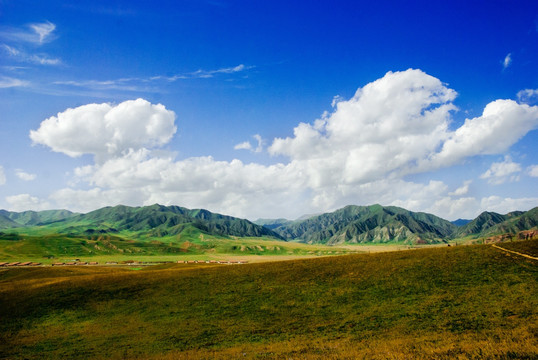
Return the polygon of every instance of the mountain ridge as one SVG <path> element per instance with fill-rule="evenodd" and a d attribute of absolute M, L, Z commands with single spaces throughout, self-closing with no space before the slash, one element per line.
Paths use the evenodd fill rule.
<path fill-rule="evenodd" d="M 384 206 L 377 204 L 366 206 L 349 205 L 331 212 L 311 216 L 293 221 L 285 219 L 259 219 L 253 222 L 248 220 L 211 212 L 205 209 L 190 209 L 175 205 L 169 206 L 155 204 L 148 206 L 133 207 L 122 205 L 104 207 L 84 214 L 61 210 L 13 212 L 0 209 L 0 231 L 28 229 L 42 233 L 90 236 L 106 234 L 113 234 L 143 239 L 170 237 L 179 237 L 186 234 L 194 234 L 230 237 L 261 237 L 266 236 L 281 240 L 291 240 L 313 244 L 374 243 L 400 242 L 410 244 L 419 244 L 442 243 L 458 238 L 476 238 L 509 233 L 513 234 L 538 227 L 538 207 L 525 212 L 521 211 L 514 211 L 504 215 L 485 211 L 474 219 L 459 226 L 432 214 L 421 212 L 414 212 L 395 206 Z"/>

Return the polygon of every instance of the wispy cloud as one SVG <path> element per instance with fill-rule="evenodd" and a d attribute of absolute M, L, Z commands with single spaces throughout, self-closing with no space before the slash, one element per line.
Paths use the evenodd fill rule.
<path fill-rule="evenodd" d="M 5 28 L 0 31 L 0 37 L 7 40 L 17 42 L 24 42 L 31 43 L 39 45 L 50 41 L 54 39 L 54 35 L 53 33 L 57 26 L 49 21 L 41 23 L 33 23 L 28 25 L 24 28 Z"/>
<path fill-rule="evenodd" d="M 44 23 L 31 24 L 30 27 L 39 37 L 39 43 L 41 44 L 50 37 L 50 36 L 55 29 L 56 25 L 52 23 L 48 22 Z"/>
<path fill-rule="evenodd" d="M 106 80 L 102 81 L 96 80 L 70 81 L 57 81 L 52 84 L 57 85 L 84 88 L 94 90 L 118 90 L 138 92 L 142 91 L 146 91 L 153 92 L 157 89 L 152 89 L 146 86 L 138 86 L 134 83 L 137 81 L 140 82 L 140 79 L 118 79 L 116 80 Z"/>
<path fill-rule="evenodd" d="M 538 89 L 526 89 L 519 91 L 517 94 L 517 98 L 520 103 L 525 103 L 531 105 L 537 103 L 538 103 Z"/>
<path fill-rule="evenodd" d="M 232 74 L 241 72 L 249 70 L 255 68 L 255 66 L 245 66 L 243 63 L 234 67 L 230 67 L 222 68 L 214 70 L 204 70 L 200 69 L 196 71 L 192 72 L 179 74 L 171 76 L 155 76 L 148 79 L 150 80 L 161 80 L 174 81 L 184 79 L 208 78 L 212 78 L 218 74 Z"/>
<path fill-rule="evenodd" d="M 6 182 L 6 177 L 4 171 L 4 169 L 1 165 L 0 167 L 0 185 L 4 185 Z"/>
<path fill-rule="evenodd" d="M 4 50 L 10 57 L 19 62 L 31 63 L 41 65 L 59 65 L 62 63 L 60 59 L 56 58 L 51 58 L 44 54 L 29 54 L 24 51 L 8 45 L 2 43 L 2 47 Z"/>
<path fill-rule="evenodd" d="M 18 79 L 9 77 L 0 76 L 0 88 L 1 88 L 24 87 L 29 86 L 30 82 L 23 80 Z"/>
<path fill-rule="evenodd" d="M 502 63 L 503 65 L 503 70 L 507 68 L 511 65 L 512 61 L 512 58 L 511 53 L 508 53 L 504 59 Z"/>
<path fill-rule="evenodd" d="M 246 66 L 241 64 L 233 67 L 222 68 L 214 70 L 204 70 L 200 69 L 196 71 L 168 76 L 164 76 L 160 75 L 148 77 L 136 77 L 107 80 L 79 80 L 57 81 L 52 84 L 56 85 L 85 88 L 95 90 L 122 90 L 138 92 L 143 91 L 149 91 L 154 92 L 159 90 L 153 86 L 163 82 L 171 83 L 179 80 L 212 78 L 220 74 L 233 74 L 246 71 L 256 66 Z"/>
<path fill-rule="evenodd" d="M 37 176 L 36 174 L 28 173 L 21 169 L 16 169 L 15 171 L 15 175 L 20 179 L 24 181 L 30 181 L 35 180 Z"/>

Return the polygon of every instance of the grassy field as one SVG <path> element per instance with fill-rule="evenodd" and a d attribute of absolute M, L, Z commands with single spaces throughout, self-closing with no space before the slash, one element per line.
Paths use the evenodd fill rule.
<path fill-rule="evenodd" d="M 509 254 L 488 245 L 476 245 L 351 255 L 244 265 L 212 265 L 168 264 L 134 270 L 116 267 L 13 268 L 0 270 L 0 359 L 46 359 L 69 358 L 124 359 L 274 358 L 359 359 L 538 359 L 538 262 Z M 521 248 L 537 247 L 535 241 L 519 242 Z"/>
<path fill-rule="evenodd" d="M 212 260 L 247 260 L 256 262 L 267 261 L 266 257 L 270 256 L 274 259 L 289 259 L 301 257 L 311 257 L 325 255 L 336 255 L 363 251 L 358 249 L 320 245 L 309 245 L 304 243 L 279 241 L 272 238 L 221 238 L 200 234 L 196 237 L 182 238 L 162 238 L 158 240 L 136 240 L 116 235 L 100 235 L 91 237 L 71 236 L 59 234 L 37 235 L 11 233 L 9 234 L 0 234 L 0 261 L 29 261 L 47 264 L 70 261 L 77 259 L 84 261 L 97 261 L 101 263 L 108 261 L 124 261 L 128 260 L 145 261 L 158 261 L 197 260 L 201 259 Z"/>
<path fill-rule="evenodd" d="M 538 241 L 513 241 L 511 242 L 499 243 L 497 245 L 503 248 L 514 251 L 526 254 L 531 256 L 538 257 Z"/>

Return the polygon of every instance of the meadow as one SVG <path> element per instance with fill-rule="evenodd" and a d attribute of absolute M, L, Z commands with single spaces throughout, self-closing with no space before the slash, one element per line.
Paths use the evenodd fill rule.
<path fill-rule="evenodd" d="M 100 235 L 91 237 L 73 236 L 58 234 L 19 234 L 15 233 L 0 234 L 0 261 L 8 262 L 17 261 L 30 261 L 48 265 L 58 262 L 68 262 L 77 259 L 84 262 L 96 261 L 103 264 L 109 261 L 121 262 L 133 260 L 139 262 L 175 262 L 179 260 L 242 260 L 252 262 L 258 262 L 332 255 L 366 251 L 359 248 L 341 247 L 322 245 L 311 245 L 298 242 L 288 242 L 262 237 L 250 238 L 218 237 L 200 233 L 186 238 L 173 237 L 156 240 L 145 239 L 141 240 L 115 235 Z"/>
<path fill-rule="evenodd" d="M 431 248 L 381 253 L 369 253 L 242 265 L 214 265 L 168 264 L 142 268 L 112 267 L 51 267 L 0 269 L 0 359 L 22 359 L 92 358 L 99 359 L 198 359 L 202 358 L 385 359 L 538 359 L 538 262 L 507 253 L 488 245 Z M 536 248 L 537 240 L 512 243 L 520 249 Z"/>

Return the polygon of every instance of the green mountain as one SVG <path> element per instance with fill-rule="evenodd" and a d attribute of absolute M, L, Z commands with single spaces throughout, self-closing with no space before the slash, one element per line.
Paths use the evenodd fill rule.
<path fill-rule="evenodd" d="M 261 218 L 254 221 L 255 224 L 259 225 L 272 230 L 284 225 L 292 223 L 293 221 L 282 218 L 276 219 L 265 219 Z"/>
<path fill-rule="evenodd" d="M 493 233 L 499 225 L 525 214 L 526 213 L 517 211 L 504 215 L 493 212 L 483 212 L 476 218 L 470 222 L 460 227 L 454 232 L 453 237 L 460 238 L 469 236 L 480 237 L 486 236 Z M 524 226 L 520 227 L 515 226 L 511 226 L 509 231 L 504 232 L 515 233 L 519 231 L 528 229 Z"/>
<path fill-rule="evenodd" d="M 473 220 L 465 219 L 461 219 L 461 218 L 454 221 L 451 221 L 451 223 L 459 227 L 463 226 L 467 224 Z"/>
<path fill-rule="evenodd" d="M 538 227 L 538 206 L 526 212 L 512 212 L 505 215 L 501 215 L 499 216 L 505 220 L 495 223 L 492 218 L 499 219 L 498 214 L 493 213 L 482 213 L 476 220 L 480 220 L 489 219 L 490 221 L 486 223 L 482 222 L 482 228 L 480 232 L 472 233 L 476 237 L 486 237 L 494 235 L 507 234 L 516 234 L 521 231 L 528 230 Z M 490 215 L 495 214 L 495 216 Z"/>
<path fill-rule="evenodd" d="M 201 209 L 192 210 L 176 206 L 164 206 L 156 204 L 151 206 L 139 207 L 118 206 L 102 208 L 85 214 L 78 214 L 49 224 L 48 227 L 56 233 L 72 235 L 86 235 L 113 234 L 128 232 L 131 237 L 143 238 L 173 236 L 194 231 L 198 233 L 219 236 L 256 237 L 267 236 L 282 239 L 279 235 L 268 229 L 246 220 L 214 213 Z"/>
<path fill-rule="evenodd" d="M 19 227 L 22 225 L 18 223 L 9 218 L 8 213 L 7 215 L 8 212 L 4 210 L 0 210 L 0 229 L 7 229 Z"/>
<path fill-rule="evenodd" d="M 430 214 L 410 211 L 394 206 L 384 207 L 380 205 L 362 206 L 350 205 L 331 213 L 324 214 L 280 226 L 274 230 L 286 239 L 298 239 L 308 243 L 340 244 L 345 242 L 350 243 L 382 243 L 396 241 L 408 243 L 438 243 L 450 237 L 456 228 L 456 226 L 445 220 Z"/>
<path fill-rule="evenodd" d="M 13 227 L 41 225 L 66 219 L 78 215 L 67 210 L 50 210 L 35 212 L 37 211 L 12 212 L 4 210 L 0 210 L 0 228 L 9 228 L 8 223 L 2 220 L 6 218 L 11 220 Z"/>
<path fill-rule="evenodd" d="M 137 207 L 121 206 L 107 207 L 84 214 L 79 214 L 64 210 L 13 212 L 0 210 L 0 231 L 35 236 L 46 236 L 56 234 L 72 239 L 85 238 L 95 240 L 105 235 L 119 238 L 145 240 L 162 239 L 166 241 L 182 242 L 194 240 L 203 241 L 209 238 L 238 237 L 270 237 L 282 240 L 294 240 L 311 244 L 372 243 L 398 242 L 412 244 L 440 243 L 451 239 L 487 237 L 502 234 L 513 234 L 538 227 L 538 207 L 526 212 L 516 211 L 504 215 L 491 212 L 484 212 L 475 219 L 463 225 L 458 226 L 431 214 L 409 211 L 400 207 L 375 205 L 367 206 L 348 206 L 330 213 L 312 216 L 294 221 L 283 219 L 260 219 L 255 222 L 215 213 L 202 209 L 189 209 L 177 206 L 164 206 L 156 204 L 151 206 Z"/>

